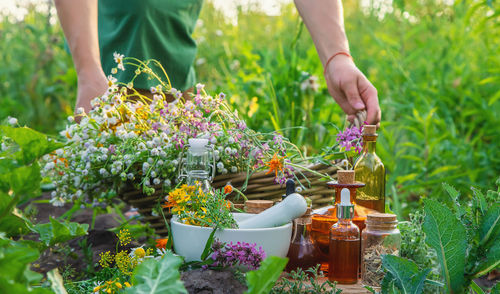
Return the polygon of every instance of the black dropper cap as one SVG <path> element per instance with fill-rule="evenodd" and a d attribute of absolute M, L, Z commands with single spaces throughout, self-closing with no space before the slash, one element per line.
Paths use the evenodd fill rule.
<path fill-rule="evenodd" d="M 295 184 L 294 180 L 290 179 L 289 178 L 286 182 L 286 191 L 284 195 L 282 195 L 282 200 L 283 200 L 289 195 L 295 193 Z"/>

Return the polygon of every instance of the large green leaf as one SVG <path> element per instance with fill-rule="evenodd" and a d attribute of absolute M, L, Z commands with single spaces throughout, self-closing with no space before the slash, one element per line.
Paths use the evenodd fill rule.
<path fill-rule="evenodd" d="M 19 198 L 19 202 L 22 203 L 30 199 L 31 198 L 40 196 L 41 192 L 40 185 L 41 179 L 39 163 L 35 162 L 29 166 L 23 166 L 18 168 L 14 170 L 10 173 L 10 186 L 13 191 Z"/>
<path fill-rule="evenodd" d="M 127 289 L 126 293 L 143 294 L 170 294 L 187 293 L 187 292 L 180 278 L 179 267 L 183 260 L 178 256 L 174 256 L 172 252 L 168 251 L 160 260 L 149 259 L 144 261 L 142 264 L 138 265 L 134 271 L 132 278 L 133 287 Z"/>
<path fill-rule="evenodd" d="M 423 225 L 423 229 L 426 235 L 426 243 L 431 247 L 436 250 L 438 260 L 441 266 L 441 272 L 447 292 L 455 293 L 459 293 L 463 292 L 464 280 L 464 274 L 466 247 L 466 230 L 462 224 L 447 207 L 435 200 L 429 199 L 424 199 L 425 209 L 425 220 Z"/>
<path fill-rule="evenodd" d="M 280 276 L 287 263 L 288 259 L 274 256 L 270 256 L 265 259 L 261 264 L 260 268 L 254 271 L 247 272 L 247 282 L 248 290 L 244 293 L 249 294 L 265 294 L 269 293 L 277 280 Z"/>
<path fill-rule="evenodd" d="M 390 273 L 395 286 L 403 293 L 408 294 L 417 294 L 422 293 L 425 281 L 430 269 L 425 269 L 424 271 L 420 271 L 417 265 L 412 261 L 397 256 L 389 255 L 384 255 L 382 258 L 382 262 L 385 269 Z"/>
<path fill-rule="evenodd" d="M 87 234 L 88 224 L 82 224 L 70 222 L 60 222 L 50 216 L 50 223 L 40 224 L 35 225 L 33 229 L 36 232 L 40 234 L 40 240 L 47 246 L 52 246 L 52 245 L 70 240 L 76 237 L 82 236 Z"/>
<path fill-rule="evenodd" d="M 17 128 L 8 126 L 0 126 L 0 132 L 5 136 L 10 138 L 20 146 L 21 150 L 14 155 L 19 160 L 24 164 L 28 164 L 44 155 L 65 145 L 49 139 L 46 135 L 26 127 Z"/>

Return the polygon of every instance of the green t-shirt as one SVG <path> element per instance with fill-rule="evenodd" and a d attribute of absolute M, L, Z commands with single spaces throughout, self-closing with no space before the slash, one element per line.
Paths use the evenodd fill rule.
<path fill-rule="evenodd" d="M 99 39 L 102 67 L 106 75 L 111 74 L 111 69 L 117 67 L 112 54 L 116 52 L 141 60 L 154 59 L 158 60 L 166 70 L 173 87 L 179 90 L 185 90 L 193 86 L 195 82 L 195 75 L 193 64 L 197 51 L 196 44 L 192 36 L 202 5 L 202 0 L 99 0 L 98 11 L 98 21 Z M 134 75 L 135 67 L 125 64 L 125 71 L 119 70 L 115 77 L 121 82 L 129 83 Z M 147 89 L 158 84 L 155 80 L 148 80 L 144 73 L 134 81 L 134 88 Z M 164 76 L 160 75 L 165 82 Z"/>

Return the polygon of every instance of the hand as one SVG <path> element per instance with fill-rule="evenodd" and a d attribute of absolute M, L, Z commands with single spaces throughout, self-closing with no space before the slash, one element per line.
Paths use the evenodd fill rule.
<path fill-rule="evenodd" d="M 329 63 L 325 73 L 325 77 L 330 94 L 348 116 L 348 120 L 352 122 L 355 117 L 357 112 L 364 110 L 367 112 L 367 123 L 380 126 L 381 115 L 376 88 L 372 85 L 360 70 L 355 65 L 351 58 L 343 55 L 337 55 Z"/>
<path fill-rule="evenodd" d="M 79 107 L 83 107 L 87 114 L 92 108 L 90 102 L 94 98 L 103 95 L 107 91 L 108 87 L 108 82 L 106 77 L 101 69 L 96 69 L 89 71 L 84 71 L 78 75 L 78 87 L 77 100 L 75 108 L 75 112 Z"/>

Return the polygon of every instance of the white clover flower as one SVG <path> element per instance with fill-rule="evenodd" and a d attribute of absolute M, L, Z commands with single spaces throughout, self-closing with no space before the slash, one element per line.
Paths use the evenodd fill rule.
<path fill-rule="evenodd" d="M 134 174 L 133 173 L 129 173 L 128 172 L 127 177 L 129 180 L 133 180 L 134 178 Z"/>
<path fill-rule="evenodd" d="M 53 197 L 50 201 L 50 202 L 53 206 L 60 207 L 64 206 L 65 202 L 63 198 L 61 197 Z"/>
<path fill-rule="evenodd" d="M 167 187 L 171 185 L 171 181 L 168 179 L 167 178 L 164 182 L 164 183 Z"/>
<path fill-rule="evenodd" d="M 160 153 L 158 149 L 157 148 L 153 148 L 151 151 L 151 155 L 154 156 L 158 156 Z"/>
<path fill-rule="evenodd" d="M 233 144 L 235 141 L 233 137 L 229 137 L 228 142 L 231 144 Z"/>
<path fill-rule="evenodd" d="M 171 162 L 173 166 L 177 166 L 178 165 L 178 161 L 176 160 L 172 160 Z"/>
<path fill-rule="evenodd" d="M 68 116 L 67 120 L 68 120 L 69 123 L 73 123 L 74 121 L 74 117 L 72 116 Z"/>
<path fill-rule="evenodd" d="M 164 161 L 160 159 L 160 161 L 159 159 L 157 163 L 159 167 L 163 166 L 164 162 Z"/>
<path fill-rule="evenodd" d="M 228 172 L 228 170 L 224 168 L 222 171 L 222 174 L 227 174 Z"/>
<path fill-rule="evenodd" d="M 99 170 L 99 173 L 103 176 L 107 174 L 107 173 L 106 169 L 102 168 Z"/>
<path fill-rule="evenodd" d="M 225 149 L 225 153 L 228 155 L 231 155 L 232 153 L 232 149 L 230 147 L 226 147 Z"/>
<path fill-rule="evenodd" d="M 143 169 L 146 170 L 150 167 L 150 164 L 148 162 L 144 162 L 143 165 Z"/>
<path fill-rule="evenodd" d="M 87 169 L 83 169 L 85 170 L 81 170 L 83 171 L 81 172 L 83 176 L 87 176 L 88 174 L 88 170 Z"/>
<path fill-rule="evenodd" d="M 148 141 L 147 140 L 146 145 L 149 149 L 153 148 L 154 143 L 152 141 Z"/>
<path fill-rule="evenodd" d="M 236 166 L 232 166 L 231 168 L 231 172 L 234 173 L 236 173 L 238 170 Z"/>
<path fill-rule="evenodd" d="M 156 178 L 153 180 L 153 184 L 155 185 L 159 185 L 161 183 L 160 179 Z"/>
<path fill-rule="evenodd" d="M 153 171 L 150 173 L 151 177 L 155 178 L 157 174 L 155 173 L 157 172 Z"/>
<path fill-rule="evenodd" d="M 154 159 L 150 157 L 147 159 L 147 161 L 149 164 L 153 164 L 154 163 Z"/>
<path fill-rule="evenodd" d="M 82 190 L 78 190 L 75 192 L 75 196 L 77 197 L 79 197 L 83 194 Z"/>
<path fill-rule="evenodd" d="M 8 123 L 12 126 L 13 126 L 17 125 L 18 121 L 17 118 L 11 117 L 9 115 L 8 119 Z"/>
<path fill-rule="evenodd" d="M 224 168 L 224 164 L 222 162 L 218 162 L 217 164 L 217 168 L 220 170 L 223 170 Z"/>

